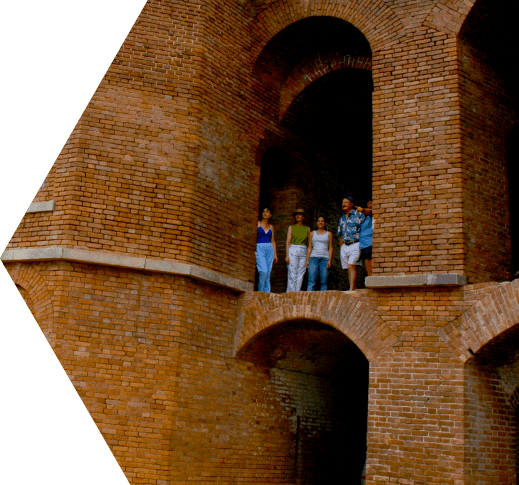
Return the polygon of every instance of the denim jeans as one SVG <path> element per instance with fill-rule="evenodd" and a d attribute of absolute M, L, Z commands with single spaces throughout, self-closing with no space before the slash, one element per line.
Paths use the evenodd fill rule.
<path fill-rule="evenodd" d="M 258 243 L 256 247 L 256 264 L 259 275 L 258 287 L 258 291 L 266 292 L 270 292 L 270 276 L 273 264 L 274 256 L 274 251 L 271 243 Z"/>
<path fill-rule="evenodd" d="M 329 259 L 322 257 L 312 257 L 309 259 L 308 272 L 308 284 L 307 291 L 313 291 L 316 284 L 317 276 L 319 272 L 320 284 L 320 291 L 327 291 L 327 281 L 329 270 L 327 267 Z"/>

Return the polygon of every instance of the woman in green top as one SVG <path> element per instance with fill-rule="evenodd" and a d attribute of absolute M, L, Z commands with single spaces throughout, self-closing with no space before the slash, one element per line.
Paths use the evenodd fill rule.
<path fill-rule="evenodd" d="M 303 226 L 304 212 L 301 208 L 292 213 L 297 223 L 289 227 L 287 235 L 286 248 L 286 259 L 288 271 L 288 277 L 287 292 L 296 291 L 300 291 L 303 279 L 306 269 L 306 262 L 308 242 L 310 230 L 308 226 Z"/>

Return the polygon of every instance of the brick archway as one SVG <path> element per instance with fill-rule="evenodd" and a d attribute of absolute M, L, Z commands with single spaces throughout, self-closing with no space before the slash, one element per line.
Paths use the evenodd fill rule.
<path fill-rule="evenodd" d="M 453 349 L 460 359 L 465 362 L 471 358 L 484 346 L 504 332 L 519 323 L 519 280 L 500 284 L 493 292 L 476 303 L 459 317 L 437 332 Z"/>
<path fill-rule="evenodd" d="M 14 265 L 5 265 L 14 283 L 18 288 L 21 294 L 27 298 L 26 302 L 45 336 L 51 342 L 54 335 L 54 309 L 52 297 L 43 278 L 36 270 L 29 266 L 18 264 Z"/>
<path fill-rule="evenodd" d="M 358 347 L 369 361 L 395 345 L 399 340 L 382 319 L 376 314 L 375 310 L 368 301 L 344 292 L 332 291 L 325 292 L 302 292 L 283 294 L 279 294 L 255 292 L 246 293 L 242 298 L 241 306 L 238 316 L 233 355 L 236 356 L 241 348 L 255 336 L 267 328 L 280 323 L 300 319 L 311 320 L 330 325 L 344 334 Z"/>
<path fill-rule="evenodd" d="M 377 0 L 366 6 L 362 0 L 354 0 L 343 3 L 332 3 L 325 0 L 318 0 L 311 2 L 300 0 L 288 0 L 273 3 L 259 14 L 254 21 L 252 30 L 253 36 L 253 53 L 252 58 L 256 59 L 267 43 L 278 33 L 286 27 L 299 20 L 314 16 L 328 16 L 343 19 L 358 28 L 366 37 L 370 43 L 373 52 L 382 46 L 386 47 L 405 34 L 401 20 L 383 0 Z"/>

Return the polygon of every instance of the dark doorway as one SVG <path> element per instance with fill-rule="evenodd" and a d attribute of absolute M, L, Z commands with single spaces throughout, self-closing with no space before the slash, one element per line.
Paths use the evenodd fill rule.
<path fill-rule="evenodd" d="M 261 54 L 255 67 L 259 90 L 266 88 L 267 111 L 272 123 L 269 135 L 272 145 L 265 151 L 261 163 L 261 178 L 260 197 L 261 203 L 273 206 L 276 214 L 273 222 L 277 233 L 278 254 L 281 264 L 274 266 L 271 280 L 272 292 L 286 291 L 285 249 L 288 226 L 294 223 L 291 214 L 297 208 L 303 208 L 307 214 L 305 222 L 313 231 L 318 216 L 324 216 L 327 222 L 327 229 L 335 234 L 338 221 L 342 215 L 341 202 L 345 195 L 354 196 L 356 205 L 364 206 L 371 199 L 372 175 L 372 97 L 373 85 L 371 69 L 346 67 L 344 60 L 355 58 L 371 59 L 370 45 L 361 32 L 349 23 L 332 17 L 313 17 L 292 24 L 274 37 Z M 311 66 L 314 61 L 327 66 L 342 64 L 344 68 L 331 68 L 322 75 L 312 73 L 313 82 L 306 83 L 287 108 L 280 112 L 280 99 L 286 87 L 287 78 L 296 83 L 305 79 L 304 75 L 298 80 L 298 72 Z M 328 290 L 348 290 L 347 273 L 341 269 L 339 257 L 339 240 L 335 238 L 335 255 L 328 281 Z M 305 280 L 302 289 L 307 289 Z M 363 287 L 361 276 L 359 287 Z"/>
<path fill-rule="evenodd" d="M 270 387 L 266 392 L 273 392 L 281 406 L 282 418 L 288 425 L 291 432 L 286 438 L 292 441 L 286 445 L 291 451 L 293 483 L 311 485 L 336 483 L 339 476 L 342 483 L 359 483 L 366 457 L 366 447 L 369 363 L 360 350 L 343 334 L 332 327 L 314 321 L 298 320 L 281 324 L 263 331 L 243 347 L 238 356 L 268 369 Z"/>
<path fill-rule="evenodd" d="M 519 129 L 516 127 L 509 138 L 507 148 L 507 161 L 509 194 L 510 216 L 511 253 L 511 274 L 514 279 L 519 276 L 519 192 L 516 187 L 519 187 Z"/>

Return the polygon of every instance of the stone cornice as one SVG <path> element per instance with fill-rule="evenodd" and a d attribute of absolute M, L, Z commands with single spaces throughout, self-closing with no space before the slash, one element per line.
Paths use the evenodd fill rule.
<path fill-rule="evenodd" d="M 365 281 L 366 287 L 371 288 L 384 288 L 407 287 L 420 287 L 443 286 L 462 286 L 467 284 L 466 276 L 454 273 L 450 274 L 442 273 L 444 274 L 422 274 L 412 275 L 380 276 L 375 276 L 367 277 Z"/>
<path fill-rule="evenodd" d="M 55 201 L 51 200 L 50 201 L 31 203 L 26 213 L 47 212 L 51 212 L 55 210 Z"/>
<path fill-rule="evenodd" d="M 237 279 L 196 265 L 183 263 L 168 259 L 151 259 L 144 257 L 132 256 L 93 250 L 57 247 L 46 247 L 44 248 L 30 248 L 8 249 L 1 255 L 1 260 L 5 262 L 21 262 L 54 261 L 60 260 L 127 268 L 169 274 L 187 276 L 206 282 L 241 292 L 253 290 L 253 283 Z"/>

